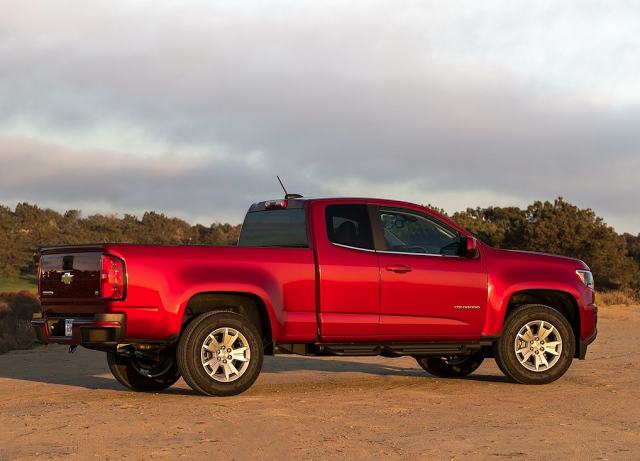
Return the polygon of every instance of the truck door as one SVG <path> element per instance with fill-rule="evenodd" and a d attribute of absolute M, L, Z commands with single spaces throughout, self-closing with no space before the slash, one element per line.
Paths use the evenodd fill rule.
<path fill-rule="evenodd" d="M 424 339 L 474 339 L 479 337 L 483 326 L 487 305 L 487 270 L 483 255 L 469 259 L 462 254 L 462 245 L 466 242 L 465 237 L 445 223 L 428 214 L 413 210 L 391 207 L 379 207 L 379 214 L 387 248 L 378 252 L 381 275 L 381 311 L 379 335 L 389 337 Z"/>
<path fill-rule="evenodd" d="M 374 247 L 368 208 L 365 203 L 339 204 L 332 205 L 317 201 L 313 204 L 314 228 L 317 258 L 318 302 L 318 318 L 321 336 L 326 339 L 342 337 L 376 335 L 378 328 L 380 309 L 380 274 L 378 260 Z"/>

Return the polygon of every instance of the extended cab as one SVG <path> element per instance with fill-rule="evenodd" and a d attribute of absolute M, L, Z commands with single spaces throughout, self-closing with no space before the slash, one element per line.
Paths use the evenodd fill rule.
<path fill-rule="evenodd" d="M 102 244 L 43 248 L 39 269 L 39 288 L 43 311 L 31 320 L 39 341 L 106 351 L 109 367 L 116 379 L 126 387 L 140 391 L 159 391 L 172 385 L 181 377 L 198 393 L 217 396 L 238 394 L 249 388 L 258 377 L 265 354 L 290 353 L 310 355 L 415 357 L 418 364 L 433 376 L 458 377 L 474 372 L 486 357 L 493 357 L 506 376 L 519 383 L 544 384 L 562 377 L 574 358 L 585 359 L 588 344 L 595 340 L 597 315 L 592 274 L 584 262 L 566 257 L 493 249 L 440 214 L 415 204 L 378 199 L 334 198 L 314 199 L 288 196 L 285 200 L 264 201 L 251 206 L 245 219 L 237 247 L 169 246 Z"/>

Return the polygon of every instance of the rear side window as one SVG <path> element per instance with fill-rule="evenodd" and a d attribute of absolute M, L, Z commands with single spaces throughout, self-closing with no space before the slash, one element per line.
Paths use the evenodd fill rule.
<path fill-rule="evenodd" d="M 328 239 L 332 242 L 338 244 L 357 248 L 370 249 L 374 249 L 373 238 L 369 215 L 366 205 L 351 204 L 347 205 L 327 205 L 325 214 Z"/>
<path fill-rule="evenodd" d="M 307 235 L 305 210 L 301 209 L 285 209 L 283 210 L 271 210 L 248 213 L 245 218 L 237 246 L 248 247 L 307 247 Z"/>

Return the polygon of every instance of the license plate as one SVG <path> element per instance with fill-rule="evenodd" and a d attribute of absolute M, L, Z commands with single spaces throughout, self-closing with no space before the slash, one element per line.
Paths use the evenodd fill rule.
<path fill-rule="evenodd" d="M 72 331 L 73 319 L 65 319 L 65 336 L 70 337 L 72 336 Z"/>

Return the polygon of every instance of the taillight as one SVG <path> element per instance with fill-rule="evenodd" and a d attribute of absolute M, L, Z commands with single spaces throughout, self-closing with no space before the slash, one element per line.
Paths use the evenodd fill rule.
<path fill-rule="evenodd" d="M 41 270 L 42 258 L 40 258 L 38 262 L 38 295 L 39 299 L 42 299 L 42 293 L 41 284 L 42 274 Z"/>
<path fill-rule="evenodd" d="M 272 200 L 274 201 L 269 201 L 265 202 L 265 209 L 267 210 L 280 209 L 286 209 L 288 204 L 287 200 Z"/>
<path fill-rule="evenodd" d="M 125 278 L 124 263 L 121 259 L 107 255 L 103 255 L 102 260 L 101 281 L 102 299 L 109 300 L 120 300 L 124 299 L 125 291 Z"/>

